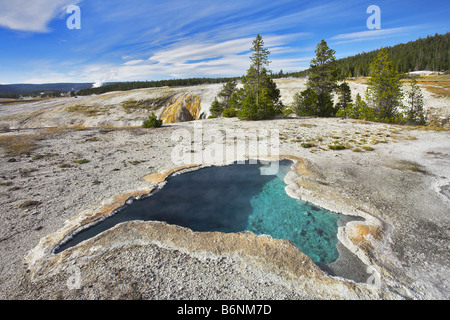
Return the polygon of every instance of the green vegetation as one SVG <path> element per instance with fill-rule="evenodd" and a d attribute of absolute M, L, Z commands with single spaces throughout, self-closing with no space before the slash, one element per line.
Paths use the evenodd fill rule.
<path fill-rule="evenodd" d="M 405 73 L 415 71 L 424 70 L 445 71 L 450 69 L 450 57 L 448 53 L 450 38 L 450 32 L 443 35 L 437 34 L 403 44 L 399 44 L 392 47 L 385 48 L 390 58 L 395 69 L 400 73 Z M 338 60 L 336 67 L 341 79 L 349 76 L 353 77 L 366 76 L 370 75 L 370 66 L 379 53 L 380 49 L 370 52 L 358 54 L 354 56 L 349 57 Z"/>
<path fill-rule="evenodd" d="M 420 89 L 417 84 L 417 82 L 414 78 L 411 82 L 410 92 L 409 90 L 408 95 L 408 103 L 406 113 L 406 119 L 409 124 L 413 124 L 424 125 L 426 121 L 424 113 L 424 107 L 423 96 Z"/>
<path fill-rule="evenodd" d="M 366 100 L 369 106 L 372 110 L 370 120 L 384 122 L 401 122 L 401 115 L 399 114 L 399 110 L 402 106 L 403 93 L 401 89 L 401 85 L 400 78 L 392 63 L 388 55 L 387 50 L 381 49 L 376 58 L 371 65 L 370 72 L 370 77 L 366 94 Z"/>
<path fill-rule="evenodd" d="M 300 116 L 342 117 L 389 123 L 405 123 L 405 118 L 401 112 L 403 108 L 402 101 L 403 94 L 399 74 L 395 69 L 385 49 L 381 49 L 371 65 L 371 70 L 365 102 L 358 93 L 354 104 L 352 100 L 350 86 L 345 82 L 337 86 L 338 79 L 334 55 L 335 51 L 329 48 L 326 42 L 323 40 L 317 45 L 315 58 L 311 60 L 307 89 L 297 94 L 294 98 L 293 110 Z M 410 119 L 416 121 L 415 114 L 420 112 L 419 103 L 420 92 L 416 92 L 419 87 L 414 87 L 415 92 L 414 96 L 415 102 L 412 108 Z M 338 101 L 334 107 L 332 100 L 333 91 L 338 94 Z"/>
<path fill-rule="evenodd" d="M 34 160 L 40 160 L 46 158 L 57 156 L 60 154 L 54 153 L 46 153 L 44 154 L 40 154 L 36 155 L 31 159 Z"/>
<path fill-rule="evenodd" d="M 402 99 L 405 93 L 401 89 L 402 86 L 398 72 L 396 71 L 392 62 L 389 58 L 387 49 L 380 49 L 376 58 L 371 65 L 371 71 L 365 98 L 364 101 L 358 93 L 354 104 L 345 98 L 348 93 L 346 88 L 341 87 L 341 95 L 338 104 L 338 109 L 336 116 L 344 118 L 349 118 L 388 123 L 423 125 L 426 121 L 424 114 L 423 96 L 414 78 L 411 82 L 411 87 L 407 94 L 409 104 L 405 107 L 402 103 Z"/>
<path fill-rule="evenodd" d="M 78 164 L 85 164 L 91 162 L 88 160 L 84 159 L 80 159 L 78 160 L 74 160 L 73 163 Z"/>
<path fill-rule="evenodd" d="M 223 112 L 223 117 L 230 118 L 235 117 L 237 116 L 237 112 L 235 108 L 233 107 L 232 107 L 225 109 Z"/>
<path fill-rule="evenodd" d="M 280 101 L 280 92 L 266 68 L 269 64 L 268 56 L 271 52 L 264 47 L 264 42 L 259 33 L 253 43 L 253 47 L 250 49 L 254 52 L 250 58 L 252 63 L 246 74 L 242 80 L 244 87 L 233 94 L 231 98 L 230 104 L 237 112 L 237 117 L 241 120 L 260 120 L 273 118 L 275 115 L 280 114 L 283 106 Z"/>
<path fill-rule="evenodd" d="M 223 112 L 224 110 L 222 106 L 217 99 L 217 96 L 211 105 L 210 108 L 210 118 L 216 118 L 220 116 Z"/>
<path fill-rule="evenodd" d="M 157 128 L 162 126 L 163 122 L 162 120 L 157 118 L 155 114 L 152 111 L 152 113 L 146 121 L 144 121 L 143 126 L 143 128 Z"/>
<path fill-rule="evenodd" d="M 235 109 L 236 104 L 235 97 L 232 99 L 233 95 L 237 90 L 237 84 L 235 80 L 231 80 L 224 84 L 221 90 L 218 95 L 220 102 L 216 97 L 210 108 L 211 118 L 215 118 L 222 115 L 225 117 L 235 117 L 237 113 Z"/>
<path fill-rule="evenodd" d="M 306 143 L 303 143 L 300 145 L 304 148 L 311 148 L 315 146 L 314 144 L 309 142 L 304 142 Z"/>
<path fill-rule="evenodd" d="M 352 105 L 353 102 L 351 96 L 351 90 L 349 84 L 345 82 L 339 86 L 337 87 L 338 101 L 336 105 L 337 110 L 344 110 Z"/>
<path fill-rule="evenodd" d="M 335 51 L 329 48 L 325 40 L 322 40 L 317 46 L 315 51 L 316 57 L 311 60 L 309 72 L 309 79 L 307 83 L 307 89 L 298 94 L 294 98 L 294 104 L 293 108 L 298 115 L 305 116 L 314 116 L 333 117 L 337 113 L 332 101 L 332 92 L 337 86 L 337 75 L 335 67 Z"/>
<path fill-rule="evenodd" d="M 336 150 L 334 151 L 340 150 L 344 150 L 348 148 L 344 145 L 340 144 L 336 144 L 334 145 L 328 145 L 328 148 L 331 150 Z"/>

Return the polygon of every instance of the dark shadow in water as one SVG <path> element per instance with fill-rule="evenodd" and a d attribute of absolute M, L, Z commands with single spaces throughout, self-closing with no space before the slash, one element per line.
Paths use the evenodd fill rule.
<path fill-rule="evenodd" d="M 239 232 L 246 229 L 249 216 L 252 212 L 250 199 L 259 193 L 267 182 L 275 178 L 274 175 L 260 175 L 261 163 L 251 164 L 247 162 L 245 165 L 241 164 L 218 167 L 209 167 L 167 178 L 167 182 L 162 189 L 155 192 L 149 197 L 134 202 L 114 215 L 91 227 L 76 234 L 73 238 L 58 248 L 55 253 L 60 252 L 115 226 L 120 223 L 133 220 L 152 221 L 163 221 L 168 223 L 190 228 L 194 231 L 217 231 L 226 233 Z M 293 162 L 282 161 L 282 164 L 286 165 Z"/>

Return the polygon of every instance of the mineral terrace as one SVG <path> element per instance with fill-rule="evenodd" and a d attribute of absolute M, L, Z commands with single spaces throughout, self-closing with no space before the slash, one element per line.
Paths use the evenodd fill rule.
<path fill-rule="evenodd" d="M 449 243 L 450 231 L 450 132 L 338 119 L 306 118 L 287 118 L 256 122 L 246 122 L 235 119 L 202 119 L 221 85 L 186 88 L 148 89 L 24 105 L 0 106 L 0 127 L 7 128 L 0 135 L 2 142 L 12 136 L 21 137 L 30 150 L 17 155 L 4 146 L 0 152 L 0 298 L 5 299 L 450 299 Z M 200 150 L 219 145 L 230 146 L 243 135 L 265 129 L 279 131 L 279 154 L 256 154 L 262 159 L 286 158 L 294 161 L 293 170 L 286 176 L 287 194 L 349 216 L 341 222 L 338 235 L 340 258 L 330 265 L 317 265 L 288 241 L 244 232 L 235 234 L 197 233 L 185 228 L 158 222 L 135 221 L 124 223 L 59 254 L 52 253 L 55 247 L 76 231 L 112 213 L 129 201 L 144 196 L 154 189 L 162 186 L 167 176 L 214 163 L 214 161 L 181 165 L 173 162 L 173 151 L 181 142 L 173 137 L 181 130 L 195 136 L 200 127 L 203 136 L 208 137 L 217 132 L 235 132 L 236 136 L 228 136 L 222 141 L 205 139 Z M 154 110 L 160 116 L 165 109 L 169 118 L 177 118 L 179 113 L 187 120 L 199 120 L 166 124 L 159 129 L 144 129 L 139 126 L 150 110 L 124 110 L 122 101 L 145 98 L 157 99 L 163 106 Z M 300 90 L 303 83 L 278 80 L 285 103 L 289 103 L 294 91 Z M 447 98 L 426 97 L 426 102 L 436 108 L 450 105 Z M 194 156 L 198 150 L 185 140 L 185 153 Z M 331 150 L 329 145 L 345 145 L 345 150 Z M 182 110 L 169 110 L 175 104 L 189 106 Z M 251 149 L 244 157 L 255 157 Z M 313 146 L 305 149 L 305 142 Z"/>

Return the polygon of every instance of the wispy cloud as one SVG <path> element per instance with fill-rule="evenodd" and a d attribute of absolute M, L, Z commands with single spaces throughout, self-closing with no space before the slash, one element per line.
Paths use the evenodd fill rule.
<path fill-rule="evenodd" d="M 0 26 L 15 30 L 31 32 L 49 32 L 48 23 L 53 19 L 62 15 L 70 4 L 76 4 L 82 1 L 80 0 L 35 0 L 31 1 L 27 0 L 0 0 Z"/>
<path fill-rule="evenodd" d="M 238 76 L 244 74 L 250 65 L 249 57 L 252 41 L 258 33 L 264 37 L 265 45 L 271 51 L 269 68 L 273 70 L 296 71 L 307 67 L 317 43 L 322 39 L 327 39 L 331 47 L 337 45 L 338 54 L 345 52 L 352 54 L 388 43 L 413 40 L 430 32 L 438 32 L 447 25 L 446 11 L 441 8 L 429 12 L 430 19 L 418 20 L 423 14 L 423 9 L 412 5 L 408 8 L 415 13 L 414 20 L 400 9 L 405 4 L 380 0 L 383 11 L 384 26 L 390 28 L 372 31 L 365 29 L 366 5 L 357 0 L 332 1 L 280 0 L 228 0 L 224 3 L 217 0 L 174 0 L 158 1 L 127 0 L 90 1 L 74 0 L 0 0 L 0 43 L 8 43 L 0 52 L 0 81 L 5 83 L 20 82 L 86 82 L 155 80 L 176 77 L 199 77 Z M 82 30 L 68 30 L 65 25 L 66 9 L 69 4 L 77 4 L 81 6 Z M 415 23 L 429 24 L 427 28 L 422 28 Z M 433 27 L 439 23 L 444 26 L 437 30 Z M 4 32 L 4 30 L 19 30 L 22 32 Z"/>
<path fill-rule="evenodd" d="M 339 34 L 332 37 L 331 40 L 338 40 L 333 44 L 340 44 L 352 42 L 366 41 L 371 40 L 385 38 L 400 35 L 408 32 L 415 29 L 419 28 L 421 26 L 409 26 L 405 27 L 391 28 L 386 29 L 372 30 L 350 33 Z"/>

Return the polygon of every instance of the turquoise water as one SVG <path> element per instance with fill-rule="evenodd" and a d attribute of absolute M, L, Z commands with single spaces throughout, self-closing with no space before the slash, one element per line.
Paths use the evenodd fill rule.
<path fill-rule="evenodd" d="M 333 263 L 338 257 L 338 253 L 336 247 L 337 241 L 337 222 L 342 216 L 317 207 L 301 200 L 294 199 L 288 196 L 284 190 L 286 186 L 281 177 L 277 177 L 264 185 L 263 190 L 256 196 L 251 199 L 251 205 L 253 209 L 253 213 L 249 216 L 247 230 L 259 234 L 267 234 L 278 239 L 288 239 L 297 247 L 311 258 L 314 262 Z"/>
<path fill-rule="evenodd" d="M 285 191 L 284 175 L 291 169 L 292 161 L 284 160 L 279 163 L 278 175 L 261 175 L 264 166 L 260 163 L 254 164 L 235 164 L 227 166 L 205 168 L 171 177 L 160 191 L 152 193 L 150 197 L 133 202 L 114 215 L 79 233 L 74 235 L 72 239 L 55 250 L 58 253 L 98 234 L 122 222 L 134 220 L 153 221 L 163 221 L 189 228 L 195 231 L 204 232 L 217 231 L 227 233 L 247 230 L 258 234 L 267 234 L 279 239 L 288 239 L 315 262 L 330 263 L 338 259 L 337 245 L 337 221 L 344 216 L 317 207 L 306 202 L 289 197 Z"/>

